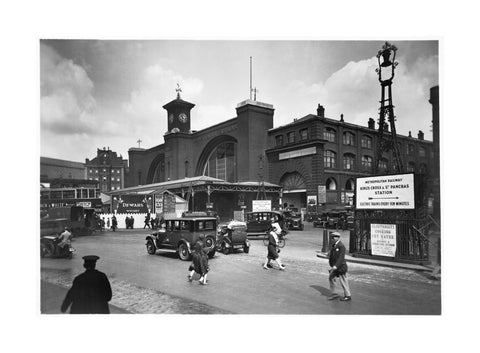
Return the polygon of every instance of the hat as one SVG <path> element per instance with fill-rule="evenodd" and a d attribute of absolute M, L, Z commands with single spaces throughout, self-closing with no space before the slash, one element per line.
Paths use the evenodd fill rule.
<path fill-rule="evenodd" d="M 341 236 L 339 232 L 332 232 L 331 235 L 331 237 L 340 237 Z"/>
<path fill-rule="evenodd" d="M 93 262 L 95 263 L 99 258 L 99 256 L 93 255 L 86 255 L 88 256 L 83 256 L 82 258 L 85 262 L 85 263 L 89 262 Z"/>

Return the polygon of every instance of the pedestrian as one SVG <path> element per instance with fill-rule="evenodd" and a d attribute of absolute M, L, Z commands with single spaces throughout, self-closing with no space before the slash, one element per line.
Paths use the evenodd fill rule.
<path fill-rule="evenodd" d="M 118 224 L 117 221 L 116 217 L 114 214 L 112 217 L 112 230 L 115 232 L 116 229 Z"/>
<path fill-rule="evenodd" d="M 280 270 L 285 270 L 285 266 L 281 263 L 278 253 L 281 251 L 278 248 L 278 235 L 274 226 L 273 226 L 271 227 L 270 227 L 268 235 L 269 239 L 268 248 L 267 246 L 268 251 L 266 260 L 263 266 L 263 268 L 267 270 L 271 267 L 270 262 L 272 260 L 276 261 Z"/>
<path fill-rule="evenodd" d="M 150 220 L 151 229 L 153 229 L 151 230 L 155 229 L 155 218 L 152 217 Z"/>
<path fill-rule="evenodd" d="M 134 229 L 134 219 L 133 214 L 130 218 L 131 223 L 130 224 L 131 229 Z"/>
<path fill-rule="evenodd" d="M 191 282 L 195 273 L 200 276 L 199 281 L 200 284 L 205 285 L 207 284 L 207 275 L 209 271 L 208 259 L 208 255 L 205 253 L 201 243 L 197 242 L 194 247 L 193 257 L 192 259 L 192 263 L 189 268 L 190 272 L 187 279 Z"/>
<path fill-rule="evenodd" d="M 65 298 L 61 306 L 61 312 L 65 313 L 70 305 L 70 314 L 110 314 L 108 303 L 112 297 L 112 293 L 110 283 L 106 275 L 102 272 L 95 270 L 96 262 L 100 258 L 95 255 L 83 256 L 85 272 L 79 275 L 74 278 L 72 286 L 67 293 Z"/>
<path fill-rule="evenodd" d="M 340 298 L 340 301 L 351 301 L 351 294 L 348 281 L 346 275 L 348 268 L 345 258 L 346 248 L 340 240 L 340 232 L 334 232 L 331 234 L 333 242 L 329 254 L 329 264 L 331 268 L 329 271 L 329 279 L 331 295 L 327 300 L 332 300 L 336 299 L 340 297 L 336 292 L 335 287 L 336 279 L 338 278 L 344 292 L 344 296 Z"/>
<path fill-rule="evenodd" d="M 105 217 L 102 217 L 101 224 L 101 229 L 102 231 L 105 230 Z"/>
<path fill-rule="evenodd" d="M 57 250 L 58 254 L 60 254 L 64 251 L 68 249 L 70 247 L 72 238 L 73 236 L 68 227 L 65 227 L 63 232 L 58 236 L 58 241 L 59 241 Z"/>
<path fill-rule="evenodd" d="M 147 227 L 150 229 L 150 213 L 146 213 L 148 214 L 145 217 L 143 230 L 144 229 Z"/>
<path fill-rule="evenodd" d="M 125 221 L 125 228 L 128 229 L 129 229 L 129 218 L 130 217 L 126 216 Z"/>
<path fill-rule="evenodd" d="M 107 229 L 110 229 L 110 219 L 108 216 L 107 221 Z"/>

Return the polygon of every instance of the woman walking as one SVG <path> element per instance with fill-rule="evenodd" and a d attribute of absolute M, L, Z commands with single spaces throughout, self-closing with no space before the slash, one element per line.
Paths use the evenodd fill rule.
<path fill-rule="evenodd" d="M 272 260 L 276 261 L 280 270 L 284 270 L 286 268 L 285 267 L 281 262 L 279 258 L 278 251 L 279 253 L 278 244 L 278 236 L 276 232 L 276 228 L 272 226 L 269 231 L 269 236 L 268 251 L 266 260 L 263 266 L 264 269 L 268 270 L 270 265 L 270 261 Z"/>

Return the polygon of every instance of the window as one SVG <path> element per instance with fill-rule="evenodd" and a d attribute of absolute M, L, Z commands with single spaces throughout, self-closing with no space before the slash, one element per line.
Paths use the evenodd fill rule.
<path fill-rule="evenodd" d="M 325 128 L 324 133 L 324 139 L 325 139 L 330 142 L 335 142 L 336 140 L 336 131 L 333 129 L 329 128 Z"/>
<path fill-rule="evenodd" d="M 283 144 L 283 135 L 277 135 L 275 138 L 275 145 L 278 146 L 282 146 Z"/>
<path fill-rule="evenodd" d="M 104 173 L 106 173 L 106 169 L 104 167 L 103 172 Z"/>
<path fill-rule="evenodd" d="M 365 171 L 371 172 L 372 171 L 373 159 L 371 156 L 364 155 L 366 156 L 362 156 L 362 169 Z"/>
<path fill-rule="evenodd" d="M 301 141 L 309 139 L 308 138 L 308 130 L 306 127 L 305 129 L 301 129 L 300 132 L 300 139 Z"/>
<path fill-rule="evenodd" d="M 336 168 L 336 154 L 334 151 L 326 150 L 324 152 L 324 167 L 327 168 Z"/>
<path fill-rule="evenodd" d="M 237 177 L 236 170 L 236 142 L 226 142 L 218 145 L 211 153 L 206 164 L 205 165 L 203 175 L 221 179 L 230 182 L 235 182 Z M 170 166 L 168 161 L 167 165 L 169 170 Z"/>
<path fill-rule="evenodd" d="M 425 147 L 421 146 L 420 145 L 418 152 L 420 157 L 426 157 L 426 151 Z"/>
<path fill-rule="evenodd" d="M 379 160 L 379 162 L 378 167 L 379 171 L 387 171 L 388 167 L 388 160 L 384 159 L 383 159 Z"/>
<path fill-rule="evenodd" d="M 117 178 L 117 182 L 120 182 L 120 178 Z"/>
<path fill-rule="evenodd" d="M 356 190 L 355 189 L 355 181 L 353 179 L 349 179 L 349 181 L 348 179 L 345 186 L 345 190 L 352 191 Z"/>
<path fill-rule="evenodd" d="M 354 146 L 355 144 L 355 136 L 353 133 L 349 132 L 344 132 L 343 137 L 343 144 L 346 145 Z"/>
<path fill-rule="evenodd" d="M 295 132 L 291 132 L 287 133 L 287 143 L 294 143 L 295 141 Z"/>
<path fill-rule="evenodd" d="M 408 144 L 407 147 L 407 155 L 413 155 L 415 150 L 415 146 L 411 144 Z"/>
<path fill-rule="evenodd" d="M 115 178 L 113 177 L 112 176 L 111 181 L 115 181 Z"/>
<path fill-rule="evenodd" d="M 370 136 L 364 135 L 361 140 L 361 147 L 364 148 L 371 149 L 372 147 L 372 138 Z"/>
<path fill-rule="evenodd" d="M 331 178 L 328 178 L 326 182 L 326 189 L 329 190 L 336 190 L 336 183 L 335 179 Z"/>
<path fill-rule="evenodd" d="M 106 177 L 104 175 L 103 177 L 103 181 L 106 181 Z"/>
<path fill-rule="evenodd" d="M 354 170 L 355 168 L 355 155 L 346 153 L 348 154 L 344 154 L 343 159 L 343 168 L 346 170 Z"/>
<path fill-rule="evenodd" d="M 415 170 L 415 163 L 413 162 L 408 162 L 407 169 L 408 172 L 414 172 Z"/>
<path fill-rule="evenodd" d="M 95 173 L 98 174 L 98 169 L 97 170 L 96 168 Z"/>
<path fill-rule="evenodd" d="M 117 170 L 117 174 L 120 174 L 120 170 Z"/>
<path fill-rule="evenodd" d="M 93 173 L 93 170 L 91 169 L 90 168 L 89 173 Z"/>

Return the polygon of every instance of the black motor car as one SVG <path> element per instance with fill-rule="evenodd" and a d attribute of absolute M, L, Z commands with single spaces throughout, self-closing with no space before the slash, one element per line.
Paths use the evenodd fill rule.
<path fill-rule="evenodd" d="M 236 249 L 241 248 L 245 253 L 249 253 L 250 243 L 247 239 L 247 226 L 245 222 L 237 221 L 230 221 L 219 224 L 217 231 L 217 240 L 216 245 L 217 247 L 217 251 L 220 251 L 226 255 L 232 252 Z"/>
<path fill-rule="evenodd" d="M 283 214 L 286 223 L 288 228 L 288 230 L 298 230 L 303 231 L 304 227 L 303 221 L 302 220 L 301 213 L 297 213 L 292 211 L 285 211 Z"/>
<path fill-rule="evenodd" d="M 255 234 L 262 235 L 266 233 L 271 227 L 272 221 L 277 222 L 283 230 L 287 230 L 287 226 L 282 212 L 276 211 L 261 211 L 257 212 L 246 212 L 247 232 L 250 236 Z"/>
<path fill-rule="evenodd" d="M 209 258 L 214 257 L 216 250 L 216 242 L 217 220 L 215 217 L 209 217 L 198 212 L 194 215 L 185 215 L 182 217 L 166 217 L 164 220 L 165 227 L 151 234 L 146 237 L 146 246 L 148 254 L 154 255 L 158 249 L 162 249 L 173 250 L 177 252 L 180 259 L 186 261 L 191 259 L 194 244 L 203 236 L 204 240 L 204 247 L 208 253 Z"/>

